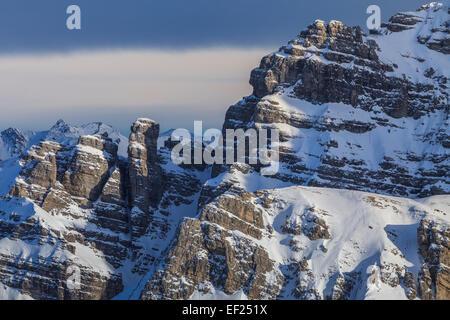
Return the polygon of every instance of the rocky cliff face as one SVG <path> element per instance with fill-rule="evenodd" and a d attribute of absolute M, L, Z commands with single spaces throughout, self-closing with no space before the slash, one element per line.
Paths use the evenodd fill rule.
<path fill-rule="evenodd" d="M 160 270 L 154 273 L 142 292 L 141 299 L 184 299 L 188 298 L 245 297 L 253 299 L 428 299 L 446 299 L 448 292 L 448 264 L 445 260 L 448 225 L 448 196 L 437 196 L 418 201 L 355 191 L 296 186 L 271 189 L 272 179 L 263 180 L 257 187 L 249 188 L 249 184 L 258 174 L 249 167 L 244 170 L 235 170 L 224 177 L 217 189 L 233 180 L 233 190 L 228 190 L 207 204 L 195 219 L 187 219 L 181 224 L 173 245 L 160 265 Z M 428 219 L 443 222 L 429 226 Z"/>
<path fill-rule="evenodd" d="M 22 132 L 19 130 L 12 128 L 8 128 L 10 129 L 5 130 L 0 133 L 0 161 L 6 160 L 12 157 L 18 157 L 26 148 L 28 144 L 28 138 L 27 134 Z"/>
<path fill-rule="evenodd" d="M 449 135 L 449 108 L 448 71 L 444 65 L 448 65 L 448 7 L 437 4 L 422 7 L 419 11 L 397 15 L 376 34 L 366 36 L 359 27 L 348 27 L 337 21 L 325 22 L 318 19 L 305 31 L 278 51 L 264 57 L 259 67 L 253 70 L 250 81 L 254 88 L 253 94 L 230 108 L 227 113 L 224 128 L 275 127 L 281 131 L 281 166 L 280 179 L 298 184 L 370 191 L 394 195 L 414 197 L 448 193 L 449 188 L 448 161 Z"/>
<path fill-rule="evenodd" d="M 159 124 L 148 119 L 138 119 L 131 128 L 130 142 L 128 150 L 128 167 L 130 186 L 130 204 L 133 208 L 131 217 L 134 225 L 133 235 L 137 237 L 142 236 L 145 232 L 148 226 L 151 211 L 158 206 L 162 191 L 161 170 L 157 162 L 157 141 L 159 134 Z"/>
<path fill-rule="evenodd" d="M 75 128 L 60 120 L 48 131 L 27 134 L 11 129 L 1 134 L 6 156 L 0 160 L 0 297 L 46 299 L 178 299 L 199 298 L 305 299 L 450 299 L 448 237 L 450 205 L 448 98 L 448 14 L 448 6 L 434 3 L 413 12 L 396 14 L 379 30 L 368 35 L 357 27 L 349 27 L 338 21 L 316 21 L 285 46 L 263 58 L 259 67 L 250 74 L 254 92 L 227 110 L 223 129 L 274 128 L 280 130 L 280 171 L 272 177 L 260 175 L 260 167 L 239 163 L 228 166 L 176 165 L 169 159 L 174 143 L 159 133 L 159 125 L 151 119 L 138 119 L 131 127 L 129 140 L 105 124 L 95 123 Z"/>
<path fill-rule="evenodd" d="M 196 197 L 206 176 L 205 172 L 192 168 L 179 168 L 170 162 L 170 151 L 166 145 L 157 151 L 159 125 L 150 119 L 138 119 L 131 127 L 127 159 L 120 150 L 125 138 L 110 138 L 108 132 L 114 137 L 115 130 L 103 130 L 102 134 L 80 135 L 75 144 L 73 135 L 84 131 L 93 125 L 84 126 L 82 130 L 59 121 L 46 135 L 48 139 L 31 146 L 17 161 L 6 161 L 0 173 L 4 192 L 0 201 L 0 228 L 4 246 L 1 256 L 0 280 L 5 287 L 20 293 L 12 296 L 40 299 L 109 299 L 122 292 L 127 284 L 138 282 L 148 271 L 175 233 L 178 222 L 194 204 Z M 79 272 L 78 286 L 73 286 L 71 278 L 74 268 Z M 127 278 L 124 284 L 124 272 Z"/>
<path fill-rule="evenodd" d="M 236 164 L 230 167 L 214 168 L 213 177 L 202 187 L 197 218 L 182 223 L 175 241 L 158 271 L 149 279 L 141 299 L 234 297 L 296 299 L 371 299 L 392 297 L 410 299 L 446 299 L 448 292 L 448 264 L 445 260 L 449 209 L 447 196 L 415 201 L 378 195 L 382 194 L 416 198 L 449 193 L 448 73 L 444 65 L 448 65 L 448 7 L 437 3 L 421 7 L 417 12 L 397 14 L 380 30 L 366 36 L 359 27 L 348 27 L 338 21 L 325 22 L 318 19 L 295 40 L 263 58 L 259 67 L 252 71 L 250 82 L 254 89 L 252 94 L 228 109 L 223 129 L 276 128 L 281 132 L 280 172 L 272 178 L 264 178 L 257 172 L 259 168 Z M 334 192 L 329 189 L 286 187 L 293 185 L 314 186 L 377 192 L 373 194 L 347 191 L 334 200 Z M 359 199 L 347 208 L 345 198 L 354 196 Z"/>
<path fill-rule="evenodd" d="M 431 299 L 434 297 L 441 300 L 450 300 L 450 272 L 449 268 L 450 262 L 450 232 L 448 224 L 432 218 L 422 220 L 418 230 L 418 235 L 419 249 L 421 254 L 424 258 L 422 269 L 419 274 L 419 292 L 422 299 Z"/>

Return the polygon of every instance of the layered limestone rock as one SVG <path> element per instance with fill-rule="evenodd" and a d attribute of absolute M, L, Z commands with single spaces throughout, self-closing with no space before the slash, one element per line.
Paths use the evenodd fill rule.
<path fill-rule="evenodd" d="M 206 167 L 175 167 L 170 160 L 171 144 L 167 143 L 157 150 L 159 125 L 150 119 L 138 119 L 132 126 L 127 159 L 119 156 L 121 139 L 112 140 L 107 134 L 79 136 L 77 143 L 73 144 L 74 136 L 78 131 L 101 131 L 95 128 L 79 129 L 71 127 L 61 121 L 50 130 L 55 141 L 43 141 L 29 150 L 20 160 L 21 170 L 8 196 L 3 201 L 10 203 L 17 199 L 10 197 L 28 198 L 55 219 L 64 226 L 64 230 L 55 231 L 34 213 L 30 218 L 22 220 L 22 212 L 9 218 L 6 213 L 0 224 L 4 237 L 9 237 L 15 241 L 22 241 L 28 246 L 28 241 L 49 242 L 45 237 L 52 235 L 52 240 L 48 245 L 53 247 L 53 254 L 45 260 L 50 263 L 37 262 L 34 269 L 22 265 L 24 286 L 11 280 L 12 273 L 5 274 L 1 282 L 8 287 L 19 289 L 23 294 L 38 298 L 36 292 L 42 291 L 41 298 L 58 299 L 64 298 L 85 299 L 111 298 L 123 288 L 120 268 L 124 268 L 132 274 L 144 275 L 159 257 L 175 233 L 178 222 L 183 217 L 172 213 L 176 210 L 184 210 L 186 215 L 195 215 L 196 201 L 202 184 L 207 175 Z M 97 270 L 75 261 L 79 252 L 87 252 L 104 260 L 108 265 L 107 269 L 97 274 Z M 72 290 L 63 283 L 70 276 L 64 273 L 69 265 L 79 266 L 83 280 L 80 289 Z M 49 268 L 60 270 L 61 276 L 51 275 L 45 280 L 44 271 Z M 13 256 L 5 255 L 4 268 L 14 265 Z M 61 260 L 53 255 L 68 255 L 67 259 Z M 92 286 L 89 290 L 84 286 Z"/>
<path fill-rule="evenodd" d="M 95 210 L 97 218 L 96 223 L 102 227 L 116 232 L 120 232 L 125 234 L 129 233 L 130 226 L 127 194 L 128 192 L 128 183 L 125 166 L 120 165 L 120 168 L 116 167 L 107 181 L 104 187 L 99 200 L 95 203 Z"/>
<path fill-rule="evenodd" d="M 264 226 L 262 216 L 262 212 L 252 204 L 251 200 L 256 198 L 253 194 L 244 192 L 238 197 L 224 195 L 219 197 L 213 202 L 206 205 L 201 214 L 200 219 L 202 221 L 208 221 L 216 224 L 228 230 L 238 230 L 257 239 L 261 239 L 262 235 L 261 230 Z"/>
<path fill-rule="evenodd" d="M 53 189 L 60 192 L 65 192 L 70 195 L 71 199 L 85 206 L 98 199 L 109 176 L 111 169 L 117 164 L 117 145 L 106 137 L 94 136 L 82 136 L 75 147 L 67 147 L 54 142 L 45 141 L 34 147 L 22 158 L 23 168 L 20 174 L 21 178 L 11 191 L 12 196 L 28 198 L 39 201 L 42 206 L 49 195 L 57 200 L 52 194 Z M 54 207 L 60 207 L 60 203 L 52 203 L 46 202 L 47 209 Z"/>
<path fill-rule="evenodd" d="M 130 188 L 130 199 L 133 206 L 137 206 L 142 210 L 148 212 L 150 205 L 155 205 L 158 199 L 154 197 L 155 191 L 152 187 L 153 182 L 151 178 L 154 174 L 157 157 L 156 149 L 159 132 L 159 126 L 156 122 L 146 119 L 140 119 L 135 122 L 131 128 L 128 151 L 129 173 L 131 183 Z"/>
<path fill-rule="evenodd" d="M 251 299 L 262 299 L 275 298 L 281 289 L 282 275 L 274 270 L 274 262 L 269 258 L 266 250 L 249 239 L 233 235 L 228 231 L 214 224 L 193 219 L 186 220 L 180 229 L 175 246 L 170 250 L 166 263 L 166 270 L 155 273 L 152 280 L 148 282 L 140 299 L 187 299 L 196 291 L 207 294 L 215 288 L 220 288 L 227 294 L 232 294 L 239 290 L 243 290 Z M 273 278 L 279 279 L 273 284 L 267 282 Z"/>
<path fill-rule="evenodd" d="M 20 290 L 21 294 L 37 299 L 110 299 L 123 290 L 123 284 L 121 275 L 114 272 L 112 266 L 105 262 L 105 256 L 102 251 L 96 249 L 92 238 L 82 234 L 83 230 L 77 230 L 77 221 L 65 216 L 52 216 L 27 200 L 16 198 L 0 199 L 1 206 L 0 233 L 0 282 L 9 288 Z"/>
<path fill-rule="evenodd" d="M 63 149 L 62 146 L 57 143 L 49 142 L 46 141 L 37 146 L 33 146 L 27 154 L 23 158 L 23 168 L 20 175 L 26 179 L 19 179 L 17 183 L 12 189 L 10 195 L 18 197 L 26 197 L 38 201 L 42 204 L 45 199 L 45 197 L 47 190 L 56 184 L 58 175 L 57 158 L 57 153 Z"/>
<path fill-rule="evenodd" d="M 109 139 L 98 136 L 81 136 L 70 163 L 62 178 L 62 183 L 65 189 L 75 198 L 87 199 L 89 201 L 96 201 L 99 197 L 111 173 L 111 169 L 117 164 L 117 152 L 118 146 Z"/>
<path fill-rule="evenodd" d="M 427 205 L 412 200 L 350 191 L 305 187 L 264 189 L 265 184 L 272 185 L 272 179 L 260 180 L 260 184 L 255 192 L 246 191 L 249 182 L 254 180 L 256 173 L 250 166 L 234 165 L 234 172 L 222 174 L 219 181 L 209 184 L 204 199 L 222 190 L 233 181 L 233 185 L 201 207 L 197 217 L 185 219 L 176 233 L 176 239 L 141 293 L 141 299 L 167 299 L 208 298 L 219 296 L 238 297 L 242 294 L 251 299 L 269 298 L 294 299 L 382 299 L 392 295 L 404 299 L 428 298 L 420 290 L 431 292 L 429 298 L 443 298 L 448 277 L 444 264 L 445 234 L 448 223 L 446 209 L 448 198 L 430 198 Z M 430 222 L 443 220 L 437 232 L 426 231 L 426 240 L 416 240 L 417 227 L 425 215 Z M 427 265 L 428 278 L 424 277 L 418 265 L 412 265 L 411 261 L 420 263 L 419 246 L 424 247 L 429 257 Z M 257 277 L 249 283 L 259 283 L 256 288 L 246 282 L 253 277 Z M 434 283 L 438 283 L 437 296 L 433 295 Z M 429 279 L 428 288 L 423 282 Z M 433 230 L 428 225 L 425 230 Z"/>
<path fill-rule="evenodd" d="M 424 259 L 421 272 L 419 275 L 419 291 L 421 298 L 426 300 L 430 299 L 445 300 L 450 300 L 450 230 L 448 224 L 436 222 L 430 217 L 423 220 L 418 229 L 418 239 L 420 252 Z"/>
<path fill-rule="evenodd" d="M 280 130 L 280 168 L 276 178 L 298 184 L 360 190 L 412 197 L 422 197 L 434 194 L 447 194 L 450 189 L 448 154 L 450 132 L 448 122 L 449 107 L 448 71 L 448 52 L 444 49 L 448 40 L 448 6 L 437 5 L 425 6 L 418 11 L 393 17 L 391 22 L 374 35 L 365 35 L 359 27 L 348 27 L 338 21 L 325 22 L 318 19 L 294 40 L 262 59 L 259 67 L 252 71 L 250 82 L 254 88 L 253 95 L 246 97 L 228 109 L 223 129 L 272 128 Z M 419 36 L 428 32 L 433 42 L 439 37 L 442 42 L 442 50 L 434 50 L 430 42 L 424 43 Z M 409 27 L 391 30 L 393 25 L 399 26 L 401 22 Z M 409 48 L 414 48 L 413 55 Z M 398 46 L 398 50 L 391 49 Z"/>
<path fill-rule="evenodd" d="M 433 13 L 447 10 L 448 13 L 449 8 L 442 3 L 434 2 L 423 6 L 417 10 L 417 13 L 399 13 L 390 18 L 389 23 L 382 24 L 383 27 L 392 32 L 399 32 L 412 29 L 418 24 L 431 22 L 433 25 L 431 29 L 425 28 L 417 35 L 417 39 L 421 44 L 425 44 L 429 49 L 444 53 L 445 54 L 450 54 L 450 39 L 447 37 L 450 32 L 450 24 L 448 19 L 437 20 L 433 21 Z M 425 15 L 419 13 L 428 13 Z"/>
<path fill-rule="evenodd" d="M 45 223 L 34 208 L 29 219 L 22 220 L 20 213 L 12 224 L 6 220 L 1 221 L 2 229 L 6 228 L 5 237 L 8 233 L 13 241 L 23 241 L 23 245 L 29 245 L 37 238 L 41 246 L 53 246 L 53 254 L 47 259 L 30 264 L 26 261 L 20 264 L 14 263 L 13 256 L 3 255 L 4 268 L 19 268 L 22 276 L 14 280 L 14 273 L 3 275 L 2 282 L 8 286 L 18 289 L 34 298 L 57 299 L 108 299 L 119 293 L 123 288 L 121 276 L 112 269 L 121 266 L 129 254 L 130 242 L 126 235 L 129 231 L 127 203 L 117 152 L 119 146 L 106 136 L 91 135 L 79 137 L 76 146 L 64 145 L 55 142 L 45 141 L 34 147 L 21 159 L 22 168 L 20 175 L 10 193 L 11 196 L 31 199 L 44 210 L 52 214 L 44 219 L 51 219 L 50 223 Z M 78 260 L 77 248 L 105 260 L 109 267 L 100 273 L 94 266 L 87 266 Z M 73 288 L 66 283 L 70 275 L 66 271 L 69 266 L 74 266 L 80 270 L 80 286 Z M 62 230 L 55 229 L 53 219 L 61 221 Z M 15 200 L 6 198 L 6 204 Z"/>
<path fill-rule="evenodd" d="M 218 288 L 227 294 L 233 294 L 240 290 L 253 299 L 260 299 L 275 298 L 280 292 L 283 282 L 283 276 L 275 267 L 274 261 L 270 258 L 266 249 L 257 243 L 268 231 L 266 230 L 261 208 L 257 205 L 258 197 L 254 194 L 238 188 L 233 192 L 228 192 L 217 197 L 202 208 L 197 219 L 185 219 L 176 233 L 176 240 L 168 252 L 159 269 L 147 283 L 141 295 L 141 299 L 186 299 L 196 292 L 202 294 L 209 294 Z"/>
<path fill-rule="evenodd" d="M 112 298 L 123 290 L 122 279 L 116 275 L 103 275 L 92 269 L 75 265 L 67 266 L 58 261 L 37 261 L 33 262 L 22 260 L 12 262 L 17 258 L 13 255 L 0 255 L 0 281 L 9 288 L 20 290 L 21 294 L 39 300 L 103 300 Z M 69 279 L 71 274 L 69 270 L 73 270 L 77 267 L 80 271 L 81 281 L 78 288 L 72 287 Z"/>
<path fill-rule="evenodd" d="M 151 213 L 157 206 L 161 197 L 162 191 L 161 170 L 157 162 L 157 142 L 159 134 L 159 124 L 149 119 L 139 119 L 131 126 L 131 133 L 129 138 L 128 157 L 128 170 L 130 185 L 130 204 L 133 208 L 131 213 L 132 235 L 138 237 L 143 235 L 151 220 Z"/>

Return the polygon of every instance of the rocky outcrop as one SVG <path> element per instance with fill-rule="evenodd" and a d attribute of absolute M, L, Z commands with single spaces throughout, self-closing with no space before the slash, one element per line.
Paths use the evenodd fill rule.
<path fill-rule="evenodd" d="M 0 133 L 0 161 L 1 161 L 20 156 L 26 149 L 28 145 L 29 141 L 29 137 L 24 133 L 17 129 L 13 128 L 10 128 L 1 132 Z"/>
<path fill-rule="evenodd" d="M 281 289 L 283 278 L 282 274 L 274 270 L 274 262 L 270 259 L 266 250 L 254 241 L 262 238 L 266 232 L 261 210 L 255 202 L 259 199 L 254 194 L 247 192 L 233 194 L 224 194 L 205 206 L 198 219 L 188 219 L 184 221 L 177 232 L 177 239 L 168 253 L 160 271 L 156 273 L 146 286 L 141 295 L 141 299 L 187 299 L 196 291 L 206 294 L 215 288 L 220 288 L 227 294 L 232 294 L 241 289 L 252 299 L 275 298 Z M 269 283 L 268 274 L 277 279 L 276 283 Z M 183 278 L 183 282 L 178 281 Z"/>
<path fill-rule="evenodd" d="M 149 119 L 138 119 L 132 126 L 129 140 L 128 157 L 128 169 L 130 185 L 130 204 L 133 208 L 131 214 L 131 221 L 133 228 L 133 236 L 139 237 L 143 235 L 150 222 L 150 213 L 158 204 L 162 194 L 161 170 L 157 162 L 157 141 L 159 134 L 159 124 Z"/>
<path fill-rule="evenodd" d="M 140 119 L 135 122 L 131 128 L 131 132 L 129 140 L 130 142 L 128 150 L 129 164 L 129 174 L 131 183 L 130 188 L 130 200 L 133 206 L 137 206 L 144 211 L 148 211 L 150 205 L 155 206 L 158 199 L 154 195 L 156 191 L 152 187 L 152 182 L 151 178 L 157 161 L 157 154 L 156 150 L 159 131 L 159 125 L 155 122 L 145 119 Z"/>
<path fill-rule="evenodd" d="M 122 275 L 112 272 L 112 267 L 107 263 L 99 245 L 97 250 L 93 238 L 89 238 L 87 230 L 77 228 L 77 222 L 70 224 L 65 216 L 53 217 L 27 200 L 15 198 L 0 199 L 1 206 L 5 211 L 1 211 L 0 228 L 1 245 L 0 254 L 0 282 L 5 285 L 35 299 L 110 299 L 123 290 Z M 22 208 L 21 212 L 16 210 Z"/>
<path fill-rule="evenodd" d="M 430 12 L 436 12 L 450 10 L 442 3 L 434 2 L 423 6 L 417 10 L 417 13 L 399 13 L 390 18 L 389 23 L 382 24 L 383 27 L 392 32 L 399 32 L 412 29 L 419 23 L 424 23 L 433 22 L 433 16 Z M 450 24 L 448 19 L 443 19 L 440 21 L 436 21 L 437 23 L 430 29 L 425 28 L 418 34 L 417 39 L 419 43 L 426 45 L 429 49 L 444 53 L 445 54 L 450 54 L 450 39 L 447 37 L 450 32 Z M 421 13 L 428 13 L 425 15 L 419 13 Z"/>
<path fill-rule="evenodd" d="M 450 230 L 447 224 L 442 224 L 429 218 L 422 221 L 418 229 L 418 239 L 420 252 L 423 257 L 424 261 L 421 272 L 419 276 L 419 287 L 421 298 L 426 300 L 434 298 L 438 300 L 450 300 Z"/>
<path fill-rule="evenodd" d="M 264 227 L 261 210 L 255 207 L 255 205 L 250 201 L 257 199 L 253 194 L 244 192 L 237 197 L 225 195 L 220 196 L 213 202 L 206 205 L 201 214 L 200 219 L 214 223 L 228 230 L 238 230 L 249 236 L 259 239 L 262 237 L 261 230 Z"/>
<path fill-rule="evenodd" d="M 116 275 L 114 276 L 102 275 L 92 269 L 74 265 L 64 265 L 57 261 L 40 261 L 32 262 L 19 260 L 15 262 L 16 256 L 0 255 L 0 282 L 11 288 L 20 290 L 22 294 L 38 300 L 101 300 L 110 299 L 123 290 L 123 286 L 121 277 Z M 80 270 L 81 281 L 78 288 L 71 287 L 70 270 Z"/>
<path fill-rule="evenodd" d="M 98 199 L 111 173 L 112 168 L 117 164 L 117 152 L 118 146 L 109 139 L 98 136 L 82 136 L 79 140 L 67 170 L 62 177 L 62 184 L 69 194 L 75 198 L 81 198 L 92 202 Z"/>
<path fill-rule="evenodd" d="M 121 153 L 122 138 L 111 139 L 107 132 L 115 132 L 100 124 L 87 125 L 81 129 L 69 126 L 61 120 L 46 134 L 51 141 L 45 140 L 30 148 L 19 161 L 22 168 L 5 202 L 10 204 L 16 198 L 28 198 L 58 220 L 63 219 L 64 230 L 55 231 L 33 213 L 30 218 L 23 221 L 21 214 L 11 216 L 12 221 L 1 220 L 0 229 L 5 237 L 11 237 L 16 241 L 46 241 L 44 237 L 55 232 L 51 244 L 54 254 L 46 260 L 55 259 L 53 266 L 37 264 L 35 270 L 21 266 L 24 270 L 22 280 L 26 283 L 26 288 L 19 283 L 12 284 L 12 273 L 2 277 L 2 283 L 34 298 L 39 298 L 34 294 L 41 289 L 43 296 L 52 299 L 70 298 L 77 299 L 108 299 L 118 294 L 123 287 L 120 269 L 129 264 L 130 272 L 143 276 L 158 258 L 169 238 L 174 236 L 179 216 L 172 217 L 172 211 L 180 207 L 195 209 L 196 195 L 200 192 L 205 166 L 195 167 L 177 167 L 172 164 L 170 158 L 171 144 L 167 143 L 157 150 L 157 141 L 159 133 L 159 124 L 149 119 L 138 119 L 132 126 L 127 160 Z M 107 272 L 96 274 L 96 269 L 76 262 L 77 249 L 101 257 L 108 265 Z M 65 288 L 64 282 L 69 276 L 63 273 L 66 265 L 77 265 L 86 280 L 78 291 Z M 74 144 L 74 136 L 81 131 L 99 132 L 103 134 L 80 135 Z M 48 274 L 48 280 L 41 268 L 46 270 L 51 267 L 62 275 Z M 14 264 L 12 255 L 4 258 L 4 267 Z M 60 251 L 69 257 L 62 262 L 54 257 Z M 147 248 L 148 243 L 155 244 Z"/>
<path fill-rule="evenodd" d="M 54 195 L 55 192 L 66 192 L 74 202 L 75 201 L 82 205 L 87 206 L 98 199 L 110 175 L 110 171 L 117 164 L 117 145 L 106 137 L 94 136 L 82 136 L 75 147 L 66 147 L 55 142 L 44 141 L 38 146 L 34 146 L 23 158 L 23 168 L 20 174 L 22 178 L 13 188 L 10 194 L 17 197 L 26 197 L 38 201 L 42 206 L 46 201 L 46 208 L 60 207 L 61 203 Z M 56 201 L 51 203 L 52 197 Z M 61 196 L 68 199 L 69 196 Z"/>
<path fill-rule="evenodd" d="M 417 118 L 424 115 L 426 111 L 440 110 L 444 109 L 448 98 L 448 91 L 439 87 L 439 83 L 432 85 L 421 83 L 415 83 L 395 74 L 396 65 L 381 60 L 378 55 L 381 50 L 375 39 L 369 38 L 365 36 L 359 27 L 348 27 L 338 21 L 332 21 L 328 24 L 321 20 L 317 20 L 305 31 L 301 32 L 298 39 L 291 41 L 277 52 L 263 58 L 259 68 L 253 70 L 250 82 L 254 88 L 254 95 L 260 98 L 274 93 L 281 86 L 293 86 L 292 95 L 298 98 L 315 104 L 332 103 L 342 103 L 370 111 L 376 106 L 380 106 L 385 114 L 395 118 L 408 116 Z M 436 90 L 441 96 L 436 96 L 432 94 L 420 94 Z"/>
<path fill-rule="evenodd" d="M 189 219 L 181 226 L 176 243 L 169 253 L 164 271 L 157 272 L 152 280 L 148 282 L 141 296 L 142 299 L 188 299 L 196 290 L 206 295 L 212 288 L 220 288 L 227 294 L 232 294 L 239 290 L 243 290 L 251 299 L 260 299 L 275 298 L 281 289 L 282 279 L 281 274 L 274 272 L 274 262 L 269 258 L 265 249 L 246 238 L 231 234 L 231 232 L 214 224 L 193 219 Z M 268 283 L 268 273 L 274 273 L 274 277 L 278 278 L 278 282 L 274 284 Z"/>
<path fill-rule="evenodd" d="M 448 103 L 449 95 L 448 84 L 449 76 L 441 64 L 448 60 L 445 44 L 448 40 L 448 7 L 436 4 L 426 6 L 415 12 L 396 15 L 378 32 L 372 35 L 365 35 L 359 27 L 349 27 L 338 21 L 325 22 L 318 19 L 295 39 L 262 59 L 259 67 L 252 71 L 250 82 L 254 89 L 252 94 L 228 109 L 223 129 L 275 128 L 280 130 L 280 150 L 281 168 L 276 178 L 296 184 L 359 190 L 411 197 L 423 197 L 435 194 L 448 194 L 450 186 L 450 178 L 448 174 Z M 414 42 L 422 56 L 414 56 L 401 48 L 394 55 L 391 48 L 397 46 L 400 40 Z M 439 36 L 442 42 L 442 50 L 435 51 L 429 41 Z M 425 43 L 415 35 L 428 33 L 431 38 Z M 411 140 L 411 132 L 414 147 L 392 141 Z M 375 144 L 366 144 L 375 135 L 379 138 Z M 430 128 L 424 133 L 421 129 L 424 125 Z M 440 26 L 432 29 L 433 22 Z"/>
<path fill-rule="evenodd" d="M 11 195 L 17 197 L 26 197 L 38 201 L 41 205 L 45 199 L 47 189 L 52 187 L 57 181 L 58 172 L 57 161 L 57 154 L 63 147 L 57 143 L 44 141 L 38 146 L 33 146 L 28 153 L 23 158 L 23 168 L 19 174 L 25 179 L 20 179 L 10 192 Z"/>
<path fill-rule="evenodd" d="M 49 245 L 54 247 L 54 255 L 45 263 L 36 262 L 34 266 L 14 264 L 24 276 L 12 281 L 13 274 L 3 276 L 3 283 L 35 298 L 58 299 L 106 299 L 114 297 L 123 289 L 121 275 L 112 270 L 121 266 L 130 254 L 131 243 L 125 235 L 129 232 L 129 217 L 126 193 L 127 188 L 123 165 L 119 162 L 118 145 L 105 135 L 95 135 L 81 136 L 75 146 L 65 145 L 47 140 L 34 147 L 21 159 L 22 167 L 20 175 L 10 193 L 14 197 L 25 197 L 32 200 L 44 210 L 63 220 L 64 230 L 54 230 L 51 224 L 43 223 L 35 214 L 25 221 L 19 220 L 12 224 L 0 222 L 13 238 L 27 242 L 40 237 L 45 244 L 49 241 L 48 236 L 52 239 Z M 77 263 L 77 249 L 80 245 L 81 252 L 89 252 L 106 260 L 111 269 L 104 273 L 99 273 L 94 267 Z M 81 281 L 80 286 L 74 289 L 66 284 L 69 277 L 65 270 L 70 266 L 75 266 L 80 272 Z M 71 257 L 61 261 L 57 256 L 58 251 Z M 4 267 L 14 263 L 4 256 Z M 68 216 L 74 223 L 66 222 Z"/>

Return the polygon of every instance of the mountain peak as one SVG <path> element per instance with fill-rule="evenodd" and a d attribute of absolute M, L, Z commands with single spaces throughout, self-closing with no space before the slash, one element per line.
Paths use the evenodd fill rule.
<path fill-rule="evenodd" d="M 391 17 L 388 23 L 382 24 L 382 28 L 375 33 L 387 34 L 391 32 L 409 32 L 414 33 L 414 37 L 417 42 L 428 47 L 429 49 L 446 54 L 450 54 L 450 42 L 448 36 L 450 32 L 449 16 L 450 12 L 448 1 L 444 3 L 440 2 L 434 2 L 424 5 L 414 12 L 400 12 Z"/>
<path fill-rule="evenodd" d="M 18 136 L 23 135 L 23 132 L 20 130 L 19 129 L 10 127 L 11 128 L 6 129 L 0 133 L 4 136 L 14 136 L 12 135 Z"/>
<path fill-rule="evenodd" d="M 50 129 L 50 132 L 59 132 L 63 133 L 71 131 L 70 130 L 70 125 L 67 124 L 63 119 L 59 119 Z"/>

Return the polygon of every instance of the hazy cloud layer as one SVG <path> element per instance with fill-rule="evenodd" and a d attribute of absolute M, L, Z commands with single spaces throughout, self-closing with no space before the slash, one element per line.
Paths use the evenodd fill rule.
<path fill-rule="evenodd" d="M 72 122 L 81 123 L 88 121 L 105 121 L 125 131 L 134 119 L 141 116 L 150 117 L 160 122 L 164 129 L 176 126 L 192 126 L 194 120 L 202 120 L 209 126 L 221 127 L 227 107 L 252 92 L 248 82 L 251 69 L 259 64 L 260 58 L 269 52 L 268 48 L 255 50 L 212 48 L 208 49 L 183 51 L 133 50 L 82 52 L 65 55 L 39 55 L 5 56 L 0 57 L 0 85 L 1 107 L 3 115 L 0 119 L 0 128 L 16 126 L 34 129 L 46 128 L 60 118 L 67 119 Z"/>

